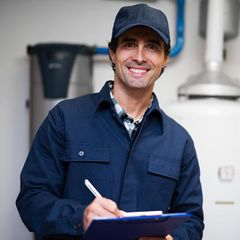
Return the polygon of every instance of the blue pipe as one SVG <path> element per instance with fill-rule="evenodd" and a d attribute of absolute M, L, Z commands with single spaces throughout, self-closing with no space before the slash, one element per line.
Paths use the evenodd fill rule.
<path fill-rule="evenodd" d="M 95 50 L 95 54 L 108 55 L 108 48 L 100 47 L 96 47 Z"/>
<path fill-rule="evenodd" d="M 174 46 L 171 51 L 170 56 L 170 57 L 174 57 L 178 55 L 181 51 L 184 45 L 184 10 L 185 0 L 177 0 L 177 14 L 176 31 L 176 42 Z"/>
<path fill-rule="evenodd" d="M 174 57 L 178 55 L 181 51 L 184 45 L 184 10 L 185 0 L 176 0 L 177 2 L 177 12 L 176 31 L 176 42 L 174 46 L 172 48 L 170 55 L 170 57 Z M 106 55 L 108 55 L 108 48 L 100 47 L 96 47 L 95 50 L 95 54 Z"/>

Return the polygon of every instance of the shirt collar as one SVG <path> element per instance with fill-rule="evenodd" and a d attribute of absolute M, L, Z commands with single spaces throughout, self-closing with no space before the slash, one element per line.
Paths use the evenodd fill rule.
<path fill-rule="evenodd" d="M 110 90 L 109 85 L 113 84 L 113 82 L 111 79 L 110 81 L 106 81 L 106 82 L 103 87 L 98 94 L 94 95 L 94 100 L 96 108 L 96 111 L 102 108 L 103 107 L 109 107 L 113 106 L 112 101 L 110 95 Z M 162 110 L 160 109 L 158 101 L 156 96 L 153 92 L 153 99 L 151 107 L 147 113 L 147 115 L 151 113 L 156 112 L 159 116 L 160 118 L 162 114 Z"/>
<path fill-rule="evenodd" d="M 134 122 L 134 119 L 126 113 L 126 112 L 119 104 L 113 95 L 112 91 L 110 90 L 112 90 L 114 86 L 113 82 L 110 82 L 109 84 L 110 92 L 110 96 L 116 111 L 119 117 L 119 118 L 123 120 L 123 119 L 128 118 L 128 119 L 133 121 Z M 147 111 L 151 108 L 154 97 L 153 94 L 151 100 L 151 101 L 143 116 L 139 119 L 136 122 L 135 120 L 136 124 L 137 122 L 141 122 L 143 118 L 143 117 Z"/>
<path fill-rule="evenodd" d="M 106 82 L 102 88 L 99 93 L 95 94 L 94 93 L 93 100 L 95 104 L 96 108 L 95 110 L 97 110 L 95 111 L 102 109 L 100 108 L 108 107 L 112 105 L 112 101 L 109 93 L 110 91 L 109 86 L 109 82 L 113 82 L 111 81 L 106 81 Z"/>

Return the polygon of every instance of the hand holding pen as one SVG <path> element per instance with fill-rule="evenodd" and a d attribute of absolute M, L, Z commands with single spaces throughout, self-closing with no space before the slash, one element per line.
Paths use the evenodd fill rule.
<path fill-rule="evenodd" d="M 158 215 L 162 214 L 162 211 L 145 211 L 129 212 L 124 212 L 126 211 L 119 210 L 121 214 L 122 217 L 126 217 L 139 216 L 143 216 Z M 96 189 L 90 182 L 88 179 L 85 179 L 84 184 L 85 182 L 85 185 L 92 193 L 95 197 L 102 197 L 101 195 Z"/>
<path fill-rule="evenodd" d="M 84 179 L 86 180 L 84 182 L 86 186 L 96 198 L 95 199 L 86 209 L 84 213 L 84 229 L 86 230 L 94 218 L 99 217 L 125 217 L 154 215 L 158 215 L 162 214 L 162 211 L 156 211 L 126 212 L 119 210 L 116 204 L 116 203 L 109 199 L 103 198 L 96 188 L 92 185 L 88 179 Z M 164 238 L 160 237 L 147 237 L 139 238 L 139 240 L 172 240 L 174 239 L 170 236 L 172 235 L 168 235 Z"/>
<path fill-rule="evenodd" d="M 101 195 L 90 182 L 86 179 L 85 184 L 89 190 L 93 193 L 96 198 L 87 206 L 84 212 L 83 220 L 84 230 L 86 230 L 94 218 L 99 217 L 122 217 L 122 211 L 119 210 L 116 203 L 113 201 L 109 199 L 102 197 Z"/>

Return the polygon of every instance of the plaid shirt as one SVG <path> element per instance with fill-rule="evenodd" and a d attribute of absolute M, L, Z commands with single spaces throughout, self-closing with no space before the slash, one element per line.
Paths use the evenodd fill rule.
<path fill-rule="evenodd" d="M 134 121 L 134 119 L 126 113 L 126 112 L 119 104 L 114 97 L 112 93 L 112 91 L 110 91 L 110 95 L 114 106 L 117 113 L 120 119 L 123 121 L 124 125 L 128 132 L 130 137 L 133 138 L 139 127 L 143 119 L 145 114 L 150 107 L 151 107 L 153 99 L 153 94 L 152 97 L 150 104 L 145 112 L 139 120 Z M 109 85 L 110 89 L 113 89 L 114 83 L 115 82 L 110 82 Z"/>

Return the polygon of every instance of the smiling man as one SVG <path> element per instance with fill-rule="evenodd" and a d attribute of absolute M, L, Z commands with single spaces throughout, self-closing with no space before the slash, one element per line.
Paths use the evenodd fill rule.
<path fill-rule="evenodd" d="M 109 46 L 109 54 L 114 72 L 114 81 L 107 81 L 100 92 L 61 102 L 51 110 L 41 126 L 35 138 L 30 152 L 21 174 L 21 190 L 17 200 L 17 206 L 23 221 L 29 230 L 46 239 L 80 239 L 91 223 L 93 219 L 100 216 L 105 217 L 122 217 L 125 211 L 146 211 L 161 210 L 165 213 L 186 212 L 191 214 L 191 218 L 166 236 L 147 237 L 143 236 L 139 239 L 192 240 L 201 240 L 203 229 L 202 193 L 200 181 L 200 170 L 193 142 L 187 131 L 163 112 L 159 106 L 156 96 L 153 92 L 154 84 L 163 72 L 168 61 L 170 50 L 170 39 L 167 19 L 162 11 L 152 8 L 145 4 L 138 4 L 121 8 L 116 17 L 113 27 L 112 36 Z M 94 197 L 84 185 L 84 179 L 89 179 L 104 197 Z"/>
<path fill-rule="evenodd" d="M 155 82 L 160 76 L 162 69 L 166 66 L 169 55 L 164 53 L 164 43 L 157 33 L 152 30 L 148 27 L 142 26 L 135 26 L 122 33 L 116 41 L 117 47 L 115 50 L 110 48 L 110 58 L 115 67 L 114 87 L 112 90 L 113 95 L 123 108 L 135 121 L 142 117 L 150 103 L 152 97 L 152 93 Z"/>

